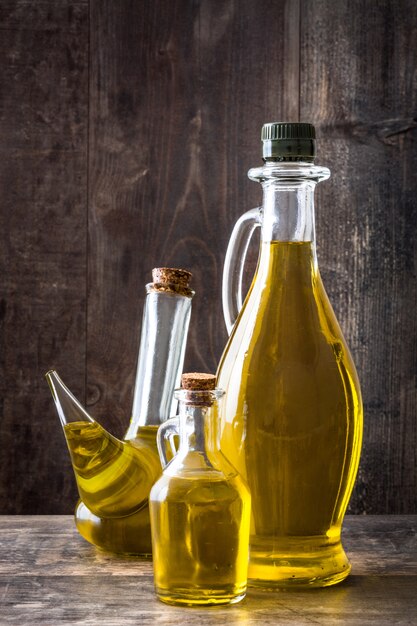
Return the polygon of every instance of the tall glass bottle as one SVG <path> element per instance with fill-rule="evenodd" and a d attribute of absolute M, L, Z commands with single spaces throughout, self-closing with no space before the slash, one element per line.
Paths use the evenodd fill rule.
<path fill-rule="evenodd" d="M 350 565 L 341 545 L 341 526 L 358 468 L 362 434 L 362 405 L 359 383 L 352 359 L 324 289 L 317 265 L 314 218 L 314 190 L 317 183 L 330 177 L 329 169 L 314 165 L 314 127 L 308 124 L 273 124 L 263 126 L 264 166 L 249 170 L 249 178 L 262 183 L 264 205 L 243 215 L 234 229 L 226 258 L 223 288 L 223 298 L 226 323 L 231 334 L 218 368 L 218 385 L 226 390 L 221 419 L 221 449 L 247 480 L 252 493 L 252 519 L 249 574 L 251 584 L 267 588 L 282 586 L 323 586 L 337 583 L 349 574 Z M 245 252 L 251 235 L 255 227 L 261 227 L 261 247 L 257 270 L 245 302 L 241 308 L 241 281 Z"/>
<path fill-rule="evenodd" d="M 123 450 L 143 462 L 147 472 L 142 472 L 140 488 L 138 483 L 132 486 L 133 494 L 145 494 L 134 511 L 127 515 L 116 507 L 113 515 L 103 515 L 91 510 L 87 501 L 81 499 L 76 507 L 75 519 L 78 530 L 84 538 L 98 547 L 112 552 L 142 555 L 151 555 L 151 536 L 148 501 L 149 491 L 162 472 L 156 445 L 156 435 L 159 425 L 176 413 L 176 402 L 173 390 L 179 385 L 184 359 L 191 309 L 191 303 L 194 293 L 188 286 L 192 274 L 184 270 L 169 268 L 155 268 L 152 273 L 154 281 L 146 286 L 147 293 L 144 310 L 131 421 L 123 442 Z M 126 501 L 131 486 L 124 488 L 122 501 Z M 91 444 L 83 445 L 88 455 L 92 449 Z M 102 467 L 108 481 L 108 469 Z"/>

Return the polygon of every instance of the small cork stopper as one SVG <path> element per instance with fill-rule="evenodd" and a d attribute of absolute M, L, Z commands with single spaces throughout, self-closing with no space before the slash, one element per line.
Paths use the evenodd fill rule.
<path fill-rule="evenodd" d="M 189 287 L 189 282 L 192 276 L 191 272 L 183 269 L 161 267 L 163 268 L 155 268 L 152 270 L 153 284 L 153 289 L 156 291 L 174 293 L 190 297 L 193 295 L 193 291 Z"/>
<path fill-rule="evenodd" d="M 186 373 L 182 375 L 182 388 L 192 391 L 210 391 L 215 389 L 216 382 L 216 378 L 214 374 L 200 373 Z"/>
<path fill-rule="evenodd" d="M 210 407 L 213 403 L 213 396 L 211 392 L 215 390 L 216 378 L 214 375 L 205 373 L 187 373 L 182 375 L 182 387 L 185 391 L 185 402 L 190 405 L 197 406 L 205 406 Z"/>

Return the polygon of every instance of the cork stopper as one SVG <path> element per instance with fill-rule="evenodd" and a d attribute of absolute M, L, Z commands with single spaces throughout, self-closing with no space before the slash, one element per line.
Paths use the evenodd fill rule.
<path fill-rule="evenodd" d="M 214 390 L 216 383 L 216 379 L 215 375 L 211 374 L 203 373 L 186 373 L 182 375 L 181 383 L 182 381 L 182 388 L 189 390 L 197 391 L 201 391 Z"/>
<path fill-rule="evenodd" d="M 189 282 L 192 276 L 191 272 L 183 269 L 161 267 L 163 268 L 154 268 L 152 271 L 153 283 L 152 287 L 154 291 L 174 293 L 187 296 L 192 298 L 193 292 L 189 287 Z"/>
<path fill-rule="evenodd" d="M 186 373 L 182 375 L 181 383 L 182 381 L 182 388 L 187 392 L 186 399 L 187 404 L 198 406 L 211 406 L 213 403 L 213 395 L 211 392 L 215 390 L 216 382 L 216 378 L 214 374 L 200 373 Z"/>

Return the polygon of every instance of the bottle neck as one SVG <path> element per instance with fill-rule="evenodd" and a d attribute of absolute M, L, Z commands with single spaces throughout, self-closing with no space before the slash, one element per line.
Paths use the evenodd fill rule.
<path fill-rule="evenodd" d="M 153 290 L 152 285 L 148 285 L 143 318 L 141 338 L 136 375 L 131 423 L 124 439 L 132 439 L 136 437 L 139 429 L 148 426 L 158 426 L 176 413 L 177 403 L 173 396 L 175 388 L 179 386 L 184 359 L 191 309 L 192 297 L 168 292 Z"/>
<path fill-rule="evenodd" d="M 267 180 L 262 183 L 263 189 L 263 208 L 262 241 L 267 242 L 275 241 L 290 242 L 309 242 L 315 244 L 314 192 L 316 182 L 312 181 L 291 181 Z"/>
<path fill-rule="evenodd" d="M 314 203 L 314 192 L 317 182 L 327 179 L 330 175 L 330 171 L 326 168 L 317 166 L 311 163 L 285 162 L 267 161 L 262 167 L 251 169 L 248 174 L 250 179 L 260 182 L 263 188 L 262 242 L 278 241 L 283 242 L 310 242 L 315 255 L 315 226 Z"/>
<path fill-rule="evenodd" d="M 180 424 L 180 442 L 178 454 L 182 458 L 190 453 L 198 453 L 205 465 L 212 467 L 212 461 L 217 454 L 220 447 L 218 423 L 218 403 L 217 399 L 209 406 L 188 404 L 184 402 L 180 402 L 180 412 L 179 416 Z"/>

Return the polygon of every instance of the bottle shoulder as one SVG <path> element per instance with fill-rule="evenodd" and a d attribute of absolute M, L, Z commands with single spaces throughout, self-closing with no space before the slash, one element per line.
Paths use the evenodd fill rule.
<path fill-rule="evenodd" d="M 323 370 L 337 368 L 340 362 L 348 369 L 352 379 L 358 385 L 356 371 L 347 345 L 333 309 L 325 290 L 319 271 L 312 261 L 309 245 L 280 242 L 270 242 L 271 251 L 264 254 L 264 267 L 260 267 L 223 353 L 218 370 L 218 384 L 226 389 L 230 387 L 230 372 L 239 369 L 243 370 L 250 366 L 253 378 L 257 380 L 256 372 L 266 372 L 268 378 L 278 375 L 285 364 L 295 365 L 299 370 L 304 365 L 311 374 L 317 366 Z"/>
<path fill-rule="evenodd" d="M 226 474 L 219 469 L 205 467 L 204 469 L 174 466 L 172 461 L 165 469 L 162 475 L 152 488 L 149 501 L 161 502 L 166 500 L 200 502 L 216 499 L 220 501 L 230 501 L 238 499 L 246 499 L 250 498 L 248 488 L 235 469 L 232 474 Z"/>
<path fill-rule="evenodd" d="M 198 450 L 193 450 L 183 451 L 179 450 L 175 456 L 165 468 L 162 474 L 172 477 L 180 477 L 192 479 L 200 476 L 204 480 L 218 480 L 227 479 L 228 472 L 224 470 L 221 453 L 219 451 L 209 452 Z"/>

